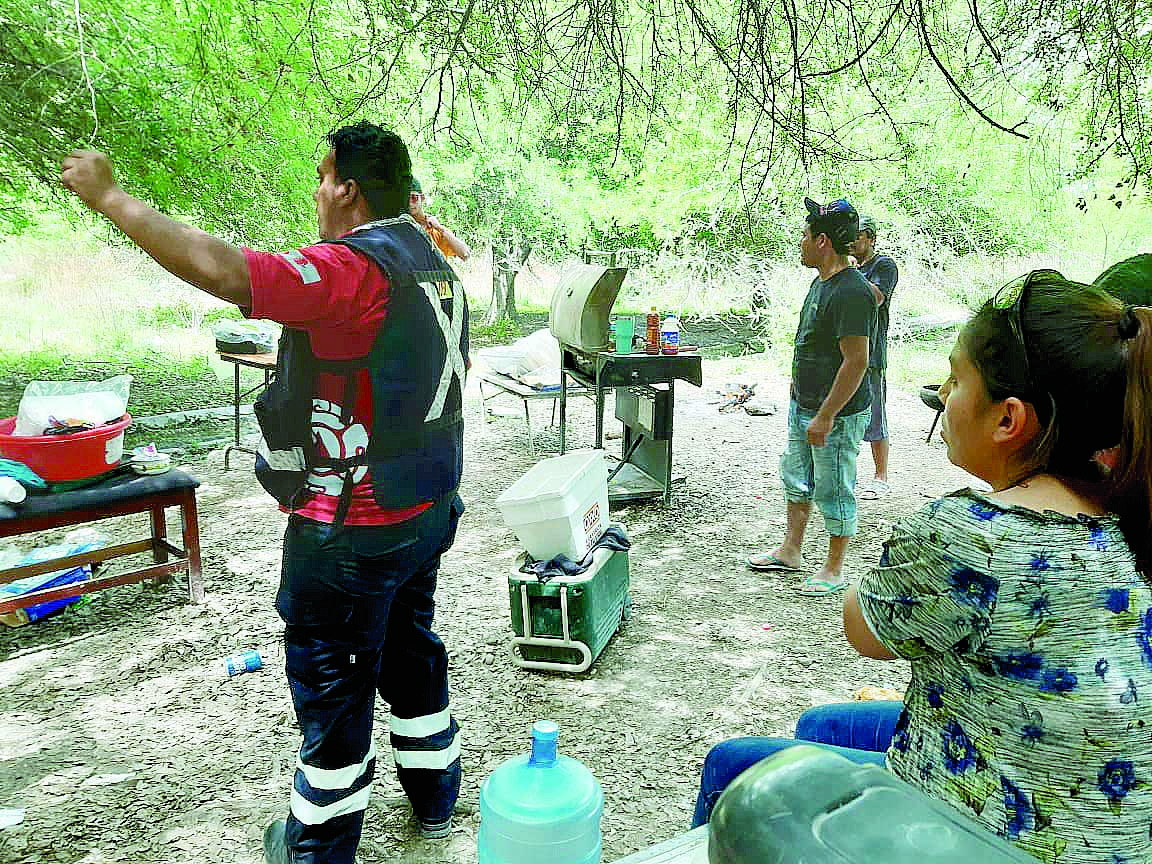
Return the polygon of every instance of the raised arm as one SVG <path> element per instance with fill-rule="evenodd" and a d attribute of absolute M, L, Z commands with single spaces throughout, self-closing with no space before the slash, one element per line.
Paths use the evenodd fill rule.
<path fill-rule="evenodd" d="M 433 217 L 429 216 L 427 220 L 428 224 L 436 229 L 440 234 L 442 240 L 449 248 L 454 255 L 462 260 L 467 260 L 470 256 L 470 248 L 449 229 Z"/>
<path fill-rule="evenodd" d="M 217 237 L 178 222 L 162 214 L 144 202 L 129 195 L 116 184 L 110 163 L 104 154 L 93 151 L 75 151 L 62 161 L 61 183 L 77 195 L 88 207 L 106 217 L 144 251 L 175 276 L 216 297 L 246 308 L 251 306 L 252 294 L 247 261 L 241 249 Z"/>

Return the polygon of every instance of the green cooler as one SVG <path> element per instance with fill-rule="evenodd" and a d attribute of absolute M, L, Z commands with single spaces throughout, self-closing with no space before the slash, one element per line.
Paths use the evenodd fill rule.
<path fill-rule="evenodd" d="M 514 635 L 511 648 L 514 661 L 523 668 L 578 673 L 587 671 L 630 613 L 628 552 L 601 548 L 594 552 L 592 566 L 585 572 L 572 576 L 556 576 L 543 583 L 533 574 L 516 571 L 508 575 L 509 600 Z"/>

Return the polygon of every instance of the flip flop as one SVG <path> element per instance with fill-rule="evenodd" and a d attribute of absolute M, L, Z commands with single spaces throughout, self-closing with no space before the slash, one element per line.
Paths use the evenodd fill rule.
<path fill-rule="evenodd" d="M 859 496 L 861 500 L 877 500 L 886 497 L 890 491 L 890 485 L 884 481 L 873 480 L 861 485 Z"/>
<path fill-rule="evenodd" d="M 796 589 L 797 593 L 806 596 L 825 596 L 834 594 L 847 588 L 847 581 L 835 583 L 824 580 L 818 579 L 808 576 L 803 581 L 800 588 Z"/>
<path fill-rule="evenodd" d="M 782 561 L 769 552 L 764 554 L 754 556 L 747 560 L 748 567 L 754 571 L 765 572 L 800 572 L 801 568 L 790 565 Z"/>

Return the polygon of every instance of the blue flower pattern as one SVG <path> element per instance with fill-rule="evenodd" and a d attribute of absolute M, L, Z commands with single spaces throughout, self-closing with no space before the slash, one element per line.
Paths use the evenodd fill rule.
<path fill-rule="evenodd" d="M 1041 691 L 1061 694 L 1070 692 L 1076 688 L 1078 680 L 1076 675 L 1063 666 L 1054 668 L 1046 668 L 1043 673 L 1040 687 Z"/>
<path fill-rule="evenodd" d="M 1144 661 L 1147 665 L 1152 666 L 1152 608 L 1148 608 L 1141 619 L 1137 633 L 1137 640 L 1140 646 Z"/>
<path fill-rule="evenodd" d="M 938 709 L 943 707 L 943 685 L 936 683 L 929 683 L 926 687 L 926 695 L 929 705 L 934 708 Z"/>
<path fill-rule="evenodd" d="M 1136 784 L 1133 763 L 1125 760 L 1110 760 L 1100 770 L 1098 776 L 1098 789 L 1113 802 L 1118 802 L 1127 796 Z"/>
<path fill-rule="evenodd" d="M 969 512 L 978 520 L 984 522 L 988 522 L 1000 516 L 1004 512 L 998 507 L 978 501 L 975 501 L 969 505 Z"/>
<path fill-rule="evenodd" d="M 951 719 L 945 726 L 942 732 L 943 742 L 943 755 L 946 768 L 951 774 L 958 775 L 963 773 L 978 763 L 979 756 L 974 745 L 957 721 Z"/>
<path fill-rule="evenodd" d="M 1027 743 L 1036 743 L 1043 740 L 1045 733 L 1042 726 L 1029 723 L 1023 726 L 1021 730 L 1021 737 Z"/>
<path fill-rule="evenodd" d="M 954 597 L 960 602 L 986 609 L 996 602 L 999 585 L 998 581 L 989 575 L 968 567 L 961 566 L 953 569 L 951 577 L 952 591 Z"/>
<path fill-rule="evenodd" d="M 1152 596 L 1132 565 L 1114 518 L 1082 517 L 1077 521 L 1044 515 L 1045 522 L 971 493 L 959 493 L 936 502 L 885 545 L 881 571 L 870 573 L 860 585 L 860 598 L 885 645 L 908 644 L 914 670 L 907 707 L 892 738 L 887 764 L 897 775 L 969 814 L 1047 864 L 1144 861 L 1152 818 L 1152 796 L 1145 793 L 1152 766 L 1138 693 L 1152 687 Z M 1132 819 L 1131 831 L 1102 849 L 1092 843 L 1101 820 Z"/>
<path fill-rule="evenodd" d="M 1043 593 L 1033 599 L 1029 605 L 1029 611 L 1032 616 L 1042 620 L 1050 613 L 1050 599 L 1048 593 Z"/>
<path fill-rule="evenodd" d="M 1034 824 L 1034 812 L 1029 797 L 1019 787 L 1006 777 L 1001 776 L 1001 786 L 1004 798 L 1005 811 L 1008 818 L 1006 834 L 1009 839 L 1014 840 L 1018 839 L 1022 833 L 1033 828 Z"/>
<path fill-rule="evenodd" d="M 1000 676 L 1022 680 L 1032 680 L 1038 677 L 1044 666 L 1043 659 L 1039 654 L 1032 652 L 1011 652 L 1001 657 L 994 657 L 993 661 Z"/>
<path fill-rule="evenodd" d="M 1088 522 L 1090 541 L 1090 545 L 1097 551 L 1107 551 L 1109 547 L 1108 538 L 1101 524 L 1098 521 L 1092 520 Z"/>
<path fill-rule="evenodd" d="M 1130 602 L 1130 591 L 1127 589 L 1121 589 L 1112 588 L 1104 590 L 1104 606 L 1111 612 L 1115 614 L 1120 614 L 1129 610 Z"/>

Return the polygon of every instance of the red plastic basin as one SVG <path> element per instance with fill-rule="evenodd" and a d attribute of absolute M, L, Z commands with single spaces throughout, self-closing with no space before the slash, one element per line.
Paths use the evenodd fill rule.
<path fill-rule="evenodd" d="M 15 436 L 11 434 L 16 424 L 16 417 L 0 419 L 0 456 L 24 464 L 49 483 L 60 483 L 87 479 L 117 468 L 122 458 L 124 432 L 132 421 L 131 414 L 125 414 L 121 419 L 97 428 L 67 435 L 49 436 Z"/>

